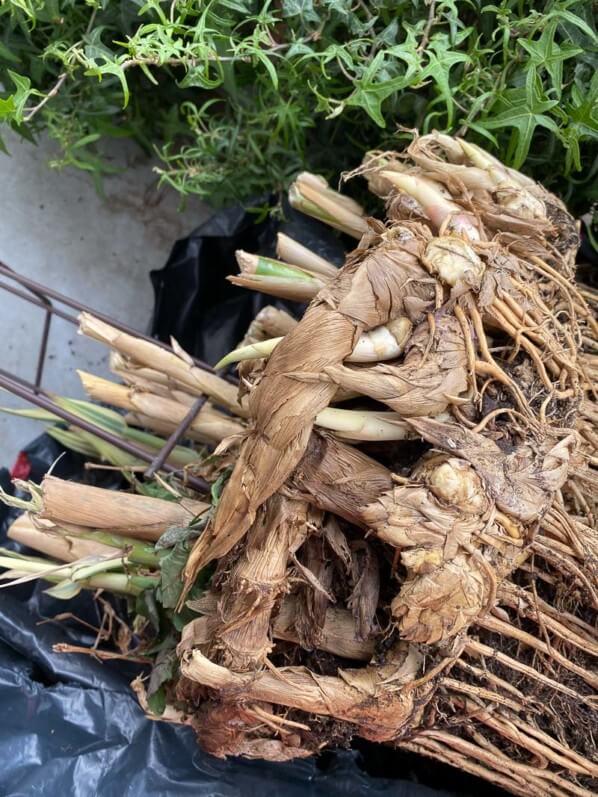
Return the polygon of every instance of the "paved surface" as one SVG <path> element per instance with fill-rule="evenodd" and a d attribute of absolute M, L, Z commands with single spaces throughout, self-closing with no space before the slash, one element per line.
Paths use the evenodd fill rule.
<path fill-rule="evenodd" d="M 50 143 L 34 146 L 2 131 L 11 156 L 0 153 L 0 259 L 18 271 L 128 323 L 132 327 L 145 331 L 151 311 L 153 298 L 148 272 L 163 265 L 175 240 L 187 234 L 208 215 L 206 207 L 192 201 L 182 213 L 178 209 L 179 198 L 170 191 L 158 192 L 150 168 L 127 148 L 116 154 L 133 165 L 126 173 L 105 180 L 105 197 L 97 194 L 92 182 L 85 174 L 72 170 L 57 171 L 47 168 L 54 151 Z M 83 396 L 75 369 L 80 368 L 107 375 L 105 351 L 102 346 L 77 336 L 75 327 L 60 319 L 53 319 L 43 386 L 65 395 L 79 397 Z M 33 379 L 43 312 L 0 290 L 0 367 L 17 372 L 25 378 Z M 0 465 L 10 465 L 23 444 L 35 437 L 42 427 L 38 423 L 0 414 Z M 0 406 L 24 406 L 21 401 L 0 391 Z"/>

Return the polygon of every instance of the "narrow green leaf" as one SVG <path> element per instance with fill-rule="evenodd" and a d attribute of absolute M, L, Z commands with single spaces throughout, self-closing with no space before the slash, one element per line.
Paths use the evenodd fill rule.
<path fill-rule="evenodd" d="M 81 585 L 68 579 L 66 579 L 44 590 L 45 594 L 61 600 L 69 600 L 74 597 L 75 597 L 80 593 L 82 588 Z"/>
<path fill-rule="evenodd" d="M 181 594 L 183 585 L 182 576 L 182 572 L 189 555 L 189 548 L 187 542 L 179 542 L 172 548 L 168 549 L 161 554 L 160 559 L 160 584 L 159 599 L 163 607 L 167 609 L 175 609 Z"/>

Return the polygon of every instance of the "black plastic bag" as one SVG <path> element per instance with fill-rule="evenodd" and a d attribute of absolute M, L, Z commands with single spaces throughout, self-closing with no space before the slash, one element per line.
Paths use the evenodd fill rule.
<path fill-rule="evenodd" d="M 345 248 L 342 239 L 333 233 L 329 227 L 302 214 L 285 205 L 283 209 L 285 221 L 270 216 L 262 223 L 256 223 L 256 214 L 241 208 L 233 208 L 220 212 L 198 228 L 187 239 L 176 242 L 165 268 L 150 273 L 155 293 L 155 308 L 151 328 L 152 335 L 167 343 L 173 335 L 187 352 L 212 365 L 236 346 L 259 310 L 269 304 L 285 308 L 296 315 L 303 306 L 233 286 L 225 277 L 238 272 L 234 252 L 239 249 L 275 257 L 276 232 L 284 232 L 336 264 L 343 262 Z"/>

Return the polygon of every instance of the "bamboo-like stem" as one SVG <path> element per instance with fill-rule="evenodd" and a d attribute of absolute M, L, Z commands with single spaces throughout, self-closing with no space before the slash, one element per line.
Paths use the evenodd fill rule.
<path fill-rule="evenodd" d="M 154 418 L 160 422 L 175 426 L 184 419 L 189 408 L 172 399 L 151 393 L 138 391 L 82 371 L 77 371 L 84 389 L 90 398 L 148 417 Z M 194 433 L 193 437 L 201 442 L 218 443 L 225 437 L 244 432 L 244 426 L 237 420 L 218 411 L 207 403 L 200 410 L 187 430 Z"/>
<path fill-rule="evenodd" d="M 104 549 L 114 552 L 126 551 L 127 559 L 135 564 L 143 565 L 153 568 L 160 568 L 160 558 L 156 552 L 153 544 L 118 533 L 112 533 L 69 523 L 58 525 L 51 521 L 42 519 L 36 514 L 24 513 L 18 517 L 9 530 L 8 536 L 11 537 L 13 528 L 18 534 L 22 530 L 28 531 L 30 529 L 37 531 L 53 540 L 57 537 L 67 539 L 69 546 L 69 550 L 79 550 L 80 554 L 72 558 L 77 559 L 96 552 L 93 548 L 84 546 L 84 542 L 96 546 L 98 555 Z M 56 554 L 54 558 L 64 559 Z M 65 562 L 71 560 L 64 557 Z M 31 535 L 32 542 L 36 539 Z M 62 545 L 60 550 L 65 550 Z"/>
<path fill-rule="evenodd" d="M 55 559 L 65 562 L 72 562 L 87 556 L 117 554 L 119 549 L 105 544 L 64 534 L 57 533 L 53 524 L 47 524 L 40 520 L 37 526 L 32 517 L 25 513 L 17 518 L 10 526 L 6 537 Z"/>
<path fill-rule="evenodd" d="M 308 270 L 299 267 L 282 261 L 260 255 L 247 252 L 243 250 L 237 250 L 235 254 L 241 274 L 245 274 L 303 281 L 316 280 L 322 288 L 329 278 L 323 279 L 319 273 L 312 273 Z"/>
<path fill-rule="evenodd" d="M 96 318 L 88 313 L 82 313 L 79 317 L 79 333 L 101 342 L 142 365 L 162 372 L 195 396 L 204 394 L 213 399 L 215 403 L 223 405 L 238 415 L 245 416 L 248 412 L 238 403 L 236 387 L 218 376 L 195 366 L 191 360 L 175 342 L 175 351 L 170 352 L 156 345 L 123 332 Z"/>
<path fill-rule="evenodd" d="M 313 279 L 299 280 L 289 277 L 278 277 L 244 273 L 240 275 L 232 275 L 227 277 L 228 281 L 237 286 L 256 291 L 280 298 L 298 302 L 308 302 L 317 295 L 322 286 L 320 280 Z"/>
<path fill-rule="evenodd" d="M 58 525 L 66 523 L 123 534 L 135 538 L 156 541 L 166 529 L 172 526 L 188 526 L 194 519 L 207 511 L 210 505 L 183 497 L 179 502 L 104 489 L 67 481 L 51 476 L 45 476 L 41 486 L 42 509 L 39 514 L 42 519 L 50 520 Z"/>
<path fill-rule="evenodd" d="M 334 265 L 291 237 L 279 232 L 277 235 L 277 254 L 279 258 L 287 263 L 295 265 L 310 272 L 318 274 L 328 278 L 333 278 L 338 270 Z"/>
<path fill-rule="evenodd" d="M 289 189 L 289 201 L 292 207 L 358 239 L 368 230 L 368 225 L 363 216 L 363 209 L 355 202 L 349 198 L 331 189 L 323 178 L 303 171 L 296 179 Z"/>
<path fill-rule="evenodd" d="M 177 386 L 176 382 L 165 374 L 157 370 L 139 365 L 129 358 L 124 356 L 119 351 L 111 350 L 109 357 L 110 371 L 120 377 L 125 383 L 140 389 L 166 396 L 170 395 L 170 391 Z"/>
<path fill-rule="evenodd" d="M 138 427 L 144 429 L 150 429 L 167 439 L 177 427 L 176 424 L 158 420 L 150 416 L 144 415 L 141 413 L 133 413 L 129 412 L 124 416 L 125 420 L 130 427 Z M 191 430 L 186 433 L 186 437 L 192 440 L 198 440 L 197 435 Z"/>
<path fill-rule="evenodd" d="M 0 568 L 7 568 L 8 572 L 2 574 L 2 579 L 13 578 L 18 583 L 23 579 L 41 579 L 57 585 L 73 580 L 78 588 L 95 590 L 102 589 L 119 594 L 138 595 L 146 589 L 155 588 L 158 584 L 158 576 L 106 572 L 113 569 L 122 567 L 127 564 L 126 557 L 100 559 L 100 561 L 92 561 L 97 557 L 92 555 L 90 563 L 84 559 L 65 564 L 34 557 L 16 555 L 0 549 Z M 53 593 L 58 597 L 63 597 L 58 593 Z M 11 582 L 4 586 L 12 586 Z"/>

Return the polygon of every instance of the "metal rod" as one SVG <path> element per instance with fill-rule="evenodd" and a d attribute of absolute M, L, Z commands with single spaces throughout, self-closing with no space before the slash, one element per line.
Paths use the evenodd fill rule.
<path fill-rule="evenodd" d="M 150 463 L 145 472 L 146 477 L 150 478 L 160 469 L 177 474 L 178 470 L 165 461 L 194 419 L 206 400 L 205 396 L 198 397 L 186 416 L 167 439 L 162 449 L 154 456 L 144 449 L 84 420 L 55 404 L 48 393 L 40 386 L 46 357 L 52 314 L 76 326 L 80 323 L 77 318 L 54 306 L 48 297 L 75 310 L 88 312 L 126 333 L 147 341 L 165 350 L 171 350 L 168 345 L 136 331 L 105 314 L 100 313 L 86 305 L 32 280 L 14 271 L 0 260 L 0 273 L 27 289 L 28 293 L 0 281 L 0 288 L 46 311 L 38 355 L 35 383 L 31 383 L 19 376 L 0 368 L 0 385 L 29 402 L 46 409 L 74 426 L 89 432 L 130 454 Z M 203 478 L 186 476 L 186 482 L 196 489 L 207 492 L 209 485 Z M 194 359 L 194 363 L 202 369 L 215 373 L 214 369 L 200 360 Z M 227 375 L 227 381 L 237 383 L 235 378 Z"/>
<path fill-rule="evenodd" d="M 52 317 L 52 313 L 51 309 L 47 309 L 45 315 L 38 355 L 35 379 L 35 392 L 38 393 L 41 387 L 41 383 L 47 350 L 50 328 Z"/>
<path fill-rule="evenodd" d="M 88 432 L 118 447 L 122 450 L 140 459 L 145 462 L 152 463 L 155 458 L 151 453 L 134 443 L 123 440 L 117 436 L 79 417 L 57 405 L 47 398 L 33 390 L 31 384 L 26 387 L 15 380 L 0 373 L 0 386 L 20 397 L 38 406 L 51 412 L 63 420 Z M 207 492 L 209 488 L 209 483 L 200 477 L 186 476 L 185 481 L 188 485 L 201 492 Z M 171 473 L 179 473 L 180 470 L 165 462 L 162 466 L 162 470 Z"/>
<path fill-rule="evenodd" d="M 206 396 L 200 396 L 196 400 L 187 414 L 168 438 L 165 443 L 147 469 L 144 474 L 148 478 L 152 478 L 156 472 L 161 468 L 175 446 L 183 436 L 187 429 L 192 423 L 200 410 L 205 403 L 207 398 Z"/>
<path fill-rule="evenodd" d="M 42 309 L 47 310 L 49 306 L 34 295 L 21 291 L 15 287 L 0 281 L 0 290 L 4 290 Z M 76 317 L 68 314 L 62 310 L 53 306 L 51 312 L 55 315 L 67 321 L 76 326 L 78 322 Z"/>
<path fill-rule="evenodd" d="M 55 290 L 47 287 L 13 271 L 9 266 L 0 261 L 0 273 L 18 282 L 35 293 L 50 297 L 67 306 L 77 310 L 89 313 L 126 333 L 150 342 L 164 349 L 171 351 L 171 347 L 161 341 L 152 338 L 108 316 L 81 302 L 74 300 Z M 193 358 L 195 365 L 214 374 L 214 369 L 206 363 L 198 359 Z"/>
<path fill-rule="evenodd" d="M 30 391 L 35 393 L 35 392 L 43 394 L 48 395 L 46 391 L 40 387 L 36 392 L 34 384 L 24 378 L 5 370 L 5 369 L 0 368 L 0 375 L 15 382 L 19 383 L 24 386 Z"/>

